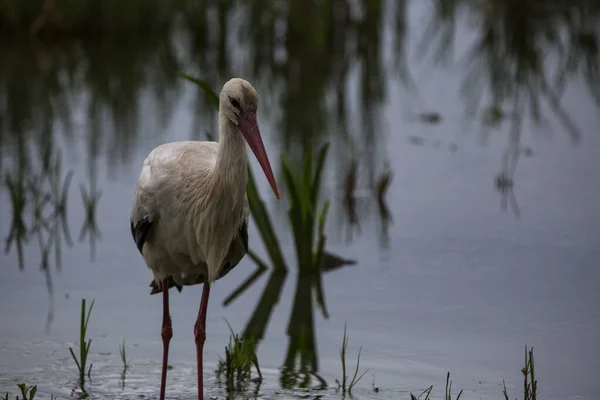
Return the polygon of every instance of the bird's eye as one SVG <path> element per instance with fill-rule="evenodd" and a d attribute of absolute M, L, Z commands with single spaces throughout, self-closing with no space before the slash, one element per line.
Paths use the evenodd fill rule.
<path fill-rule="evenodd" d="M 233 106 L 238 109 L 240 109 L 240 105 L 238 101 L 234 98 L 232 97 L 230 97 L 230 101 Z"/>

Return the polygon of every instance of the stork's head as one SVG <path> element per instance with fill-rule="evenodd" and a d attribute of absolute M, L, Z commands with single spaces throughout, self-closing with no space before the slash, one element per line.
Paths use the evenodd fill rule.
<path fill-rule="evenodd" d="M 243 136 L 257 159 L 263 170 L 269 183 L 277 198 L 279 198 L 278 190 L 268 157 L 265 150 L 258 125 L 256 114 L 258 103 L 258 94 L 254 87 L 248 82 L 240 78 L 232 78 L 224 85 L 220 95 L 219 111 L 222 116 L 230 120 L 239 130 Z"/>

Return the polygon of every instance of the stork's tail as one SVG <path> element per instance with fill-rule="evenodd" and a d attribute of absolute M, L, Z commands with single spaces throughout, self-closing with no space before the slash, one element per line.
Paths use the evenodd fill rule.
<path fill-rule="evenodd" d="M 158 283 L 154 280 L 153 279 L 149 286 L 152 288 L 150 295 L 152 295 L 163 292 L 162 291 L 162 285 Z M 170 275 L 167 279 L 167 283 L 168 289 L 170 289 L 175 286 L 177 290 L 181 293 L 182 289 L 182 286 L 175 283 L 175 282 L 171 276 Z"/>

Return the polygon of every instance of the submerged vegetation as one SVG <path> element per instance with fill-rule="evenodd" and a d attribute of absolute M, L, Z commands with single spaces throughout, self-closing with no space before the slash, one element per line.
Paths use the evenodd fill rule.
<path fill-rule="evenodd" d="M 89 309 L 86 310 L 86 299 L 82 299 L 81 303 L 80 324 L 80 331 L 79 346 L 80 350 L 78 359 L 70 346 L 69 351 L 79 371 L 79 382 L 82 389 L 85 385 L 85 381 L 87 361 L 88 356 L 91 345 L 92 339 L 86 339 L 89 320 L 94 304 L 94 299 L 91 303 Z M 93 364 L 90 364 L 87 370 L 87 376 L 90 377 L 91 371 Z"/>
<path fill-rule="evenodd" d="M 360 357 L 362 349 L 362 346 L 360 347 L 358 352 L 355 370 L 353 375 L 350 381 L 348 383 L 348 377 L 346 373 L 346 360 L 348 341 L 348 337 L 346 333 L 346 323 L 344 326 L 344 331 L 342 345 L 340 352 L 341 363 L 342 369 L 342 380 L 341 384 L 338 380 L 338 388 L 341 388 L 343 394 L 347 393 L 351 394 L 353 388 L 364 376 L 369 370 L 365 370 L 359 377 L 358 375 L 360 363 Z M 373 385 L 374 388 L 374 382 Z"/>
<path fill-rule="evenodd" d="M 119 352 L 123 367 L 123 371 L 125 372 L 129 366 L 127 359 L 126 349 L 125 345 L 125 341 L 124 339 L 121 345 L 119 345 Z"/>
<path fill-rule="evenodd" d="M 430 400 L 431 393 L 433 389 L 433 385 L 431 385 L 417 396 L 410 392 L 410 400 Z M 445 390 L 443 400 L 452 400 L 452 381 L 450 381 L 450 374 L 448 371 L 446 378 Z M 459 400 L 464 390 L 460 390 L 460 391 L 454 400 Z"/>
<path fill-rule="evenodd" d="M 535 370 L 533 352 L 533 347 L 528 351 L 527 347 L 525 347 L 525 365 L 521 370 L 523 377 L 523 400 L 537 400 L 538 387 L 538 383 L 535 377 Z M 505 383 L 503 379 L 503 392 L 505 400 L 509 400 L 509 397 Z"/>
<path fill-rule="evenodd" d="M 230 326 L 231 333 L 229 343 L 225 348 L 225 358 L 220 358 L 216 371 L 217 380 L 225 381 L 228 390 L 236 389 L 239 390 L 243 389 L 243 384 L 251 380 L 251 367 L 254 366 L 258 375 L 259 376 L 253 380 L 257 382 L 262 381 L 262 376 L 259 365 L 253 336 L 242 336 L 235 334 Z"/>
<path fill-rule="evenodd" d="M 22 397 L 16 396 L 16 400 L 34 400 L 35 396 L 37 392 L 37 385 L 29 386 L 24 383 L 15 385 L 19 388 Z M 7 391 L 4 396 L 0 397 L 0 400 L 9 400 L 9 394 Z M 51 394 L 50 400 L 58 400 L 58 398 Z"/>
<path fill-rule="evenodd" d="M 37 385 L 33 386 L 27 386 L 27 385 L 23 383 L 17 385 L 19 388 L 21 392 L 21 399 L 17 396 L 17 400 L 29 400 L 33 400 L 37 391 Z M 9 400 L 8 393 L 8 391 L 5 396 L 3 396 L 1 400 Z"/>

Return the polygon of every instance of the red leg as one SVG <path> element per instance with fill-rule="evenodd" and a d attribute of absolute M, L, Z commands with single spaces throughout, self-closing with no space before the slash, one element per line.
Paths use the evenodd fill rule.
<path fill-rule="evenodd" d="M 165 396 L 165 391 L 167 368 L 169 345 L 170 340 L 172 337 L 172 326 L 169 311 L 169 304 L 168 283 L 167 279 L 162 280 L 163 300 L 163 318 L 161 334 L 163 345 L 163 353 L 161 377 L 160 396 L 160 400 L 164 400 Z"/>
<path fill-rule="evenodd" d="M 198 391 L 198 399 L 203 400 L 203 349 L 206 337 L 206 316 L 209 293 L 210 293 L 210 284 L 207 280 L 203 286 L 202 297 L 198 316 L 194 328 L 194 334 L 197 356 L 197 369 Z"/>

